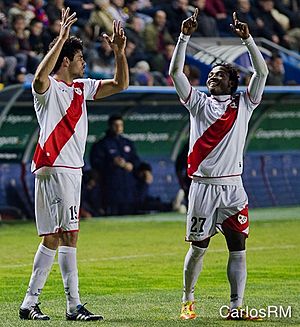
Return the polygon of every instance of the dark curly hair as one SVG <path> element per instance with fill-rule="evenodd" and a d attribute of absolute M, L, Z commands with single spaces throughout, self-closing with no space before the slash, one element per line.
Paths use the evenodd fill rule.
<path fill-rule="evenodd" d="M 54 68 L 52 73 L 56 73 L 59 69 L 60 68 L 63 61 L 64 57 L 66 57 L 71 61 L 73 61 L 75 54 L 79 51 L 83 51 L 83 45 L 82 40 L 74 36 L 70 36 L 65 42 L 63 46 L 61 51 Z M 52 48 L 59 38 L 57 37 L 50 43 L 49 47 L 49 51 Z"/>
<path fill-rule="evenodd" d="M 229 75 L 229 80 L 233 82 L 233 85 L 231 89 L 231 94 L 233 94 L 236 92 L 239 82 L 239 75 L 238 71 L 235 67 L 228 63 L 221 63 L 214 65 L 213 69 L 214 68 L 220 66 L 224 68 L 226 68 L 225 69 Z"/>

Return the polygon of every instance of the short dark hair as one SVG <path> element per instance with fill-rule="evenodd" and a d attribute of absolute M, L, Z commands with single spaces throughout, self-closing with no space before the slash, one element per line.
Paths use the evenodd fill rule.
<path fill-rule="evenodd" d="M 110 116 L 108 120 L 108 125 L 111 126 L 112 126 L 113 122 L 117 120 L 122 120 L 123 122 L 123 118 L 122 115 L 118 114 L 114 114 Z"/>
<path fill-rule="evenodd" d="M 52 73 L 56 73 L 60 68 L 64 58 L 66 57 L 71 61 L 73 61 L 75 54 L 79 51 L 83 51 L 83 45 L 82 40 L 74 36 L 70 36 L 65 42 L 63 46 L 61 51 L 54 68 Z M 49 51 L 52 48 L 59 38 L 57 37 L 50 43 L 49 47 Z"/>
<path fill-rule="evenodd" d="M 232 83 L 234 83 L 231 89 L 231 94 L 233 94 L 236 92 L 239 82 L 239 77 L 238 70 L 232 65 L 228 63 L 219 63 L 221 64 L 216 64 L 213 68 L 220 66 L 224 68 L 226 68 L 225 69 L 229 75 L 229 80 L 234 82 Z"/>

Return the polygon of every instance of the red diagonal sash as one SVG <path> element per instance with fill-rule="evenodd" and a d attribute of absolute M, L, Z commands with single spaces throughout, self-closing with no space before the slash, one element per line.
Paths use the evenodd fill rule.
<path fill-rule="evenodd" d="M 197 171 L 200 164 L 209 154 L 221 141 L 230 130 L 235 123 L 238 111 L 239 95 L 237 95 L 231 102 L 222 116 L 211 125 L 195 143 L 191 152 L 188 157 L 188 175 L 191 176 Z"/>
<path fill-rule="evenodd" d="M 63 147 L 69 140 L 75 132 L 75 128 L 82 114 L 82 105 L 84 100 L 83 87 L 83 83 L 76 82 L 74 85 L 74 90 L 73 99 L 70 105 L 65 114 L 55 127 L 44 144 L 43 149 L 39 143 L 37 144 L 33 159 L 37 169 L 43 166 L 53 166 L 54 163 Z M 52 108 L 48 108 L 48 110 L 52 110 Z"/>

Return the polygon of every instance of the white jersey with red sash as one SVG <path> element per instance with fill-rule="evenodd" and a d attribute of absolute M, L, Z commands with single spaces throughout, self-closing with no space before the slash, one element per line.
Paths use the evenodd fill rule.
<path fill-rule="evenodd" d="M 238 176 L 242 174 L 243 168 L 243 151 L 248 128 L 248 123 L 251 117 L 253 110 L 257 107 L 259 103 L 253 103 L 246 92 L 237 93 L 235 96 L 226 95 L 209 97 L 204 93 L 192 88 L 191 89 L 190 95 L 184 104 L 190 113 L 190 141 L 188 159 L 188 174 L 192 177 L 221 177 Z"/>
<path fill-rule="evenodd" d="M 49 75 L 50 85 L 47 91 L 41 94 L 36 93 L 32 87 L 34 102 L 34 106 L 40 128 L 40 132 L 38 141 L 32 163 L 32 171 L 34 172 L 43 167 L 58 167 L 74 169 L 80 169 L 84 164 L 83 160 L 88 128 L 88 122 L 86 106 L 86 100 L 93 100 L 102 81 L 89 79 L 76 79 L 70 86 L 62 81 L 58 81 Z"/>

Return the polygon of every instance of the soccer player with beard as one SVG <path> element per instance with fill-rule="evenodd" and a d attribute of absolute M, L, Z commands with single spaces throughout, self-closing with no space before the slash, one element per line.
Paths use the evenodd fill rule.
<path fill-rule="evenodd" d="M 38 299 L 52 266 L 58 248 L 58 261 L 61 272 L 67 300 L 66 319 L 80 321 L 103 320 L 102 316 L 91 313 L 80 300 L 78 288 L 78 275 L 76 255 L 76 249 L 79 227 L 79 212 L 83 158 L 86 143 L 88 123 L 86 105 L 86 101 L 100 99 L 121 91 L 128 87 L 129 78 L 127 61 L 125 55 L 126 38 L 124 31 L 119 22 L 113 21 L 113 36 L 103 36 L 114 51 L 116 66 L 114 79 L 101 80 L 87 79 L 83 78 L 85 65 L 82 41 L 74 36 L 69 36 L 71 27 L 77 19 L 76 13 L 70 14 L 69 8 L 62 11 L 60 34 L 52 43 L 49 51 L 38 67 L 33 80 L 32 89 L 35 110 L 40 128 L 40 133 L 32 164 L 32 170 L 35 174 L 35 212 L 38 235 L 43 237 L 35 256 L 32 273 L 27 292 L 19 311 L 19 318 L 29 320 L 50 320 L 49 316 L 42 313 L 39 307 Z"/>
<path fill-rule="evenodd" d="M 186 241 L 190 242 L 190 247 L 185 257 L 183 273 L 183 288 L 182 306 L 180 318 L 185 320 L 196 318 L 194 303 L 194 289 L 203 265 L 203 258 L 212 236 L 219 230 L 224 234 L 229 252 L 227 274 L 230 286 L 230 301 L 228 319 L 237 319 L 248 320 L 253 318 L 244 314 L 242 308 L 246 278 L 246 259 L 245 242 L 249 232 L 248 209 L 248 198 L 243 186 L 241 176 L 243 169 L 243 152 L 248 129 L 248 124 L 253 111 L 259 104 L 261 100 L 268 72 L 266 64 L 259 50 L 249 32 L 248 26 L 238 20 L 236 13 L 233 13 L 233 23 L 231 27 L 234 33 L 241 38 L 249 53 L 254 71 L 246 92 L 236 93 L 238 85 L 238 71 L 229 64 L 222 64 L 214 66 L 208 76 L 206 83 L 210 96 L 192 87 L 183 71 L 187 44 L 191 35 L 197 29 L 197 22 L 198 8 L 194 14 L 182 22 L 181 31 L 171 62 L 169 72 L 181 101 L 190 113 L 190 134 L 188 160 L 188 173 L 192 180 L 189 195 L 189 200 L 186 229 Z M 234 316 L 234 312 L 242 313 Z"/>

